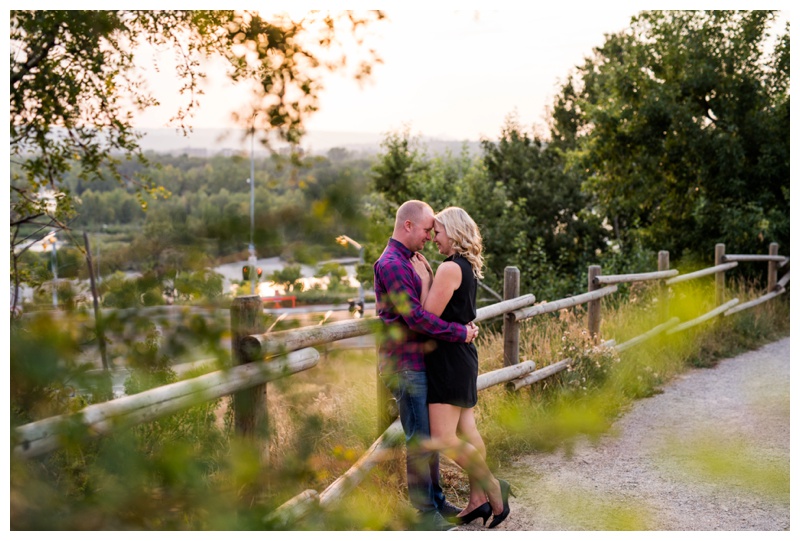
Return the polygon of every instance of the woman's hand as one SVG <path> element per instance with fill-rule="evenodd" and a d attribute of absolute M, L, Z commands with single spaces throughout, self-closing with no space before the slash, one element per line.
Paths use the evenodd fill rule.
<path fill-rule="evenodd" d="M 433 280 L 433 272 L 425 257 L 418 253 L 415 253 L 411 258 L 411 262 L 414 269 L 421 278 L 422 286 L 420 294 L 420 305 L 424 305 L 431 287 Z"/>
<path fill-rule="evenodd" d="M 423 284 L 431 285 L 433 273 L 431 268 L 425 257 L 418 253 L 416 253 L 411 257 L 411 262 L 414 269 L 423 281 Z"/>
<path fill-rule="evenodd" d="M 467 334 L 466 343 L 470 343 L 474 341 L 477 337 L 479 330 L 477 326 L 474 322 L 469 322 L 466 326 L 467 330 Z"/>
<path fill-rule="evenodd" d="M 425 257 L 425 256 L 418 252 L 416 253 L 415 254 L 415 258 L 422 262 L 424 265 L 429 275 L 429 276 L 433 277 L 434 274 L 432 269 L 429 263 Z"/>

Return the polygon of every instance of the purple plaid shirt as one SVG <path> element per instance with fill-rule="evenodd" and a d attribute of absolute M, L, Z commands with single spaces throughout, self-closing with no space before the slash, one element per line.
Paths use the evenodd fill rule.
<path fill-rule="evenodd" d="M 379 370 L 382 375 L 404 370 L 422 371 L 426 368 L 424 362 L 425 344 L 432 338 L 450 342 L 465 342 L 467 335 L 466 327 L 459 323 L 451 323 L 423 310 L 420 303 L 420 295 L 422 282 L 412 265 L 410 259 L 414 253 L 397 240 L 390 239 L 383 253 L 374 265 L 374 286 L 376 297 L 377 314 L 385 324 L 384 332 L 379 338 Z"/>

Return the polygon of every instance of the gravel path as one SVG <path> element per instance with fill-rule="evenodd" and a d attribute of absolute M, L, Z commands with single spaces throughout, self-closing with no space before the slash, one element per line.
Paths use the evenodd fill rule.
<path fill-rule="evenodd" d="M 611 432 L 594 443 L 579 441 L 570 458 L 563 452 L 525 456 L 498 474 L 511 481 L 517 496 L 511 500 L 512 513 L 500 529 L 561 531 L 572 530 L 690 530 L 694 531 L 789 530 L 789 377 L 790 341 L 788 337 L 751 352 L 721 362 L 713 369 L 692 369 L 665 386 L 663 393 L 638 401 L 615 424 Z M 474 523 L 463 530 L 482 529 Z"/>

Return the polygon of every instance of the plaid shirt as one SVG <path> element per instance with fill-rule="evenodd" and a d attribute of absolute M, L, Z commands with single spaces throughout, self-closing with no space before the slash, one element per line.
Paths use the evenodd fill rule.
<path fill-rule="evenodd" d="M 459 323 L 450 323 L 422 309 L 420 302 L 420 296 L 422 281 L 412 266 L 411 259 L 414 253 L 397 240 L 390 239 L 383 253 L 374 265 L 374 286 L 376 297 L 377 313 L 386 326 L 379 341 L 379 369 L 381 374 L 388 374 L 402 370 L 425 371 L 424 358 L 425 344 L 432 338 L 450 342 L 465 342 L 467 335 L 466 327 Z"/>

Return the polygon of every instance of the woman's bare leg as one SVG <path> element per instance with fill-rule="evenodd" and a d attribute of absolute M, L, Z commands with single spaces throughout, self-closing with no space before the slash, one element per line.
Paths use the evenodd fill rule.
<path fill-rule="evenodd" d="M 486 457 L 486 450 L 484 442 L 477 428 L 474 413 L 474 408 L 462 408 L 458 422 L 457 428 L 457 432 L 460 438 L 465 440 L 473 445 L 480 453 L 484 461 Z"/>
<path fill-rule="evenodd" d="M 459 438 L 457 432 L 462 408 L 448 404 L 429 404 L 431 439 L 422 444 L 432 450 L 440 451 L 453 460 L 470 475 L 471 490 L 470 503 L 472 503 L 473 486 L 486 493 L 495 514 L 502 512 L 503 506 L 499 482 L 492 474 L 485 462 L 483 455 L 473 444 Z"/>
<path fill-rule="evenodd" d="M 479 432 L 476 425 L 473 408 L 462 408 L 459 419 L 457 428 L 457 432 L 461 439 L 466 441 L 472 445 L 480 454 L 485 462 L 486 454 L 486 450 L 485 445 Z M 476 479 L 468 472 L 470 483 L 470 492 L 469 503 L 462 514 L 465 514 L 478 507 L 488 501 L 485 490 L 481 487 L 478 479 Z"/>

